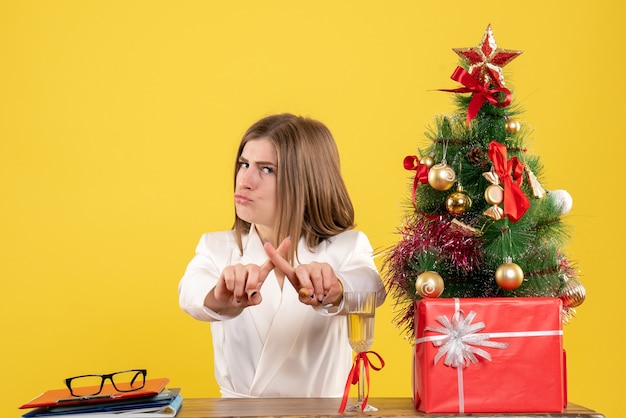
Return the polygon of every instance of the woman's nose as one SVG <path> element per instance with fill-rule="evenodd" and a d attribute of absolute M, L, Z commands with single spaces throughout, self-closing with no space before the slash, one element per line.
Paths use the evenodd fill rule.
<path fill-rule="evenodd" d="M 249 188 L 253 188 L 256 184 L 256 182 L 254 172 L 255 170 L 251 168 L 246 168 L 248 169 L 240 169 L 239 173 L 238 174 L 239 179 L 239 183 L 242 187 Z"/>

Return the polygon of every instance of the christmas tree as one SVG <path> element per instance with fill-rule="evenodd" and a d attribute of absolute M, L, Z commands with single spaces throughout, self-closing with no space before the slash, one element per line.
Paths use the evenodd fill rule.
<path fill-rule="evenodd" d="M 513 103 L 511 89 L 506 85 L 502 68 L 523 52 L 498 48 L 490 24 L 477 47 L 452 49 L 461 57 L 461 63 L 450 77 L 463 86 L 442 91 L 454 94 L 456 113 L 437 117 L 426 133 L 427 145 L 404 159 L 404 167 L 412 172 L 410 200 L 407 196 L 407 215 L 399 231 L 400 241 L 385 254 L 383 268 L 388 287 L 399 308 L 395 321 L 409 336 L 413 335 L 414 302 L 422 298 L 437 297 L 560 297 L 563 301 L 564 320 L 568 321 L 585 298 L 585 289 L 578 279 L 578 271 L 564 253 L 563 247 L 570 238 L 570 231 L 561 218 L 571 210 L 572 199 L 565 190 L 545 190 L 542 186 L 542 165 L 539 157 L 530 153 L 526 143 L 532 130 L 518 120 L 520 112 Z"/>

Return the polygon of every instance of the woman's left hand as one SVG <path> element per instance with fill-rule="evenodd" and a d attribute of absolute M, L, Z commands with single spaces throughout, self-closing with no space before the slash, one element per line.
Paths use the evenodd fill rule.
<path fill-rule="evenodd" d="M 279 254 L 270 242 L 265 242 L 264 248 L 270 260 L 276 268 L 283 272 L 297 292 L 302 303 L 314 306 L 321 305 L 338 305 L 343 295 L 343 288 L 341 283 L 335 274 L 334 270 L 330 264 L 323 262 L 312 262 L 308 264 L 303 264 L 294 268 L 286 259 Z M 286 238 L 281 245 L 282 247 L 289 238 Z"/>

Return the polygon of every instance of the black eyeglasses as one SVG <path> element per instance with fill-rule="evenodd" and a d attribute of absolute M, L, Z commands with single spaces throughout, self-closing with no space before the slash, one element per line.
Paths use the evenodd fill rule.
<path fill-rule="evenodd" d="M 72 396 L 79 397 L 97 395 L 102 392 L 104 386 L 105 380 L 109 379 L 117 392 L 130 392 L 142 389 L 145 385 L 147 369 L 134 369 L 121 371 L 109 374 L 94 374 L 78 376 L 65 379 L 65 382 Z"/>

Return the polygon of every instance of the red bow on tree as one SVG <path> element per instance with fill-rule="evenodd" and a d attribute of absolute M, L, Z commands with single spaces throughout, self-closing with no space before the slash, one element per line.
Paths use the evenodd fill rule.
<path fill-rule="evenodd" d="M 521 189 L 523 178 L 524 165 L 515 156 L 507 161 L 507 151 L 506 146 L 493 140 L 489 145 L 488 155 L 493 164 L 493 168 L 503 186 L 504 192 L 504 214 L 508 216 L 513 222 L 517 222 L 524 214 L 531 205 L 527 197 Z"/>
<path fill-rule="evenodd" d="M 416 208 L 415 199 L 416 190 L 419 183 L 426 184 L 428 181 L 428 174 L 429 168 L 425 165 L 420 163 L 417 156 L 406 156 L 403 163 L 406 170 L 416 171 L 416 172 L 413 184 L 412 193 L 411 199 L 414 207 Z"/>
<path fill-rule="evenodd" d="M 462 67 L 457 67 L 451 77 L 454 80 L 464 85 L 466 87 L 454 89 L 439 89 L 442 91 L 457 93 L 473 93 L 468 107 L 467 118 L 467 125 L 469 128 L 471 120 L 478 114 L 478 112 L 486 101 L 497 107 L 505 108 L 511 103 L 511 92 L 506 88 L 502 87 L 490 89 L 488 83 L 481 84 L 480 81 L 473 76 Z M 501 92 L 505 94 L 504 101 L 499 101 L 496 94 Z"/>

